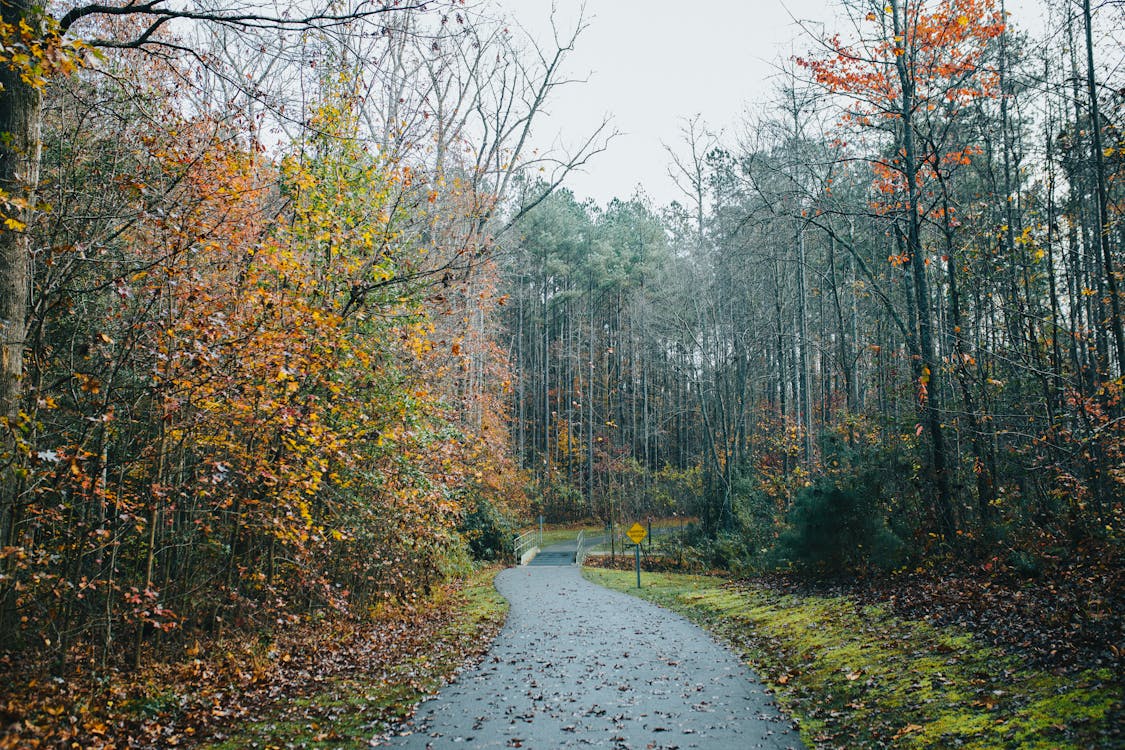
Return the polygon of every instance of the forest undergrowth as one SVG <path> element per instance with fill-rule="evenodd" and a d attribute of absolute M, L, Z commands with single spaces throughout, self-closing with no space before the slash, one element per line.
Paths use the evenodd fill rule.
<path fill-rule="evenodd" d="M 508 606 L 491 584 L 498 568 L 484 567 L 462 580 L 436 589 L 428 599 L 382 606 L 361 619 L 326 613 L 276 629 L 272 636 L 241 633 L 225 638 L 195 641 L 181 653 L 133 672 L 74 666 L 64 679 L 53 674 L 46 664 L 7 658 L 0 664 L 0 681 L 9 686 L 5 691 L 0 746 L 5 750 L 52 747 L 204 747 L 209 748 L 366 746 L 371 738 L 411 713 L 417 703 L 486 651 L 503 622 Z"/>

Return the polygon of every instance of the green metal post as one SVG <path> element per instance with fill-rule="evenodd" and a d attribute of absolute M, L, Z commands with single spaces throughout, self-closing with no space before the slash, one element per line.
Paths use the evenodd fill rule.
<path fill-rule="evenodd" d="M 637 583 L 637 589 L 641 588 L 640 565 L 640 544 L 635 544 L 635 564 Z"/>

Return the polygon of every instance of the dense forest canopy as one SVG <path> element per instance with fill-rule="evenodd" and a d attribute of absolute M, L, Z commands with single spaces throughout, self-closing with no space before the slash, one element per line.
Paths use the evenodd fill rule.
<path fill-rule="evenodd" d="M 1125 522 L 1125 219 L 1125 111 L 1120 4 L 1045 0 L 1046 28 L 1031 35 L 999 0 L 845 0 L 850 25 L 805 40 L 806 54 L 784 61 L 774 99 L 741 124 L 688 120 L 667 158 L 683 200 L 657 207 L 640 193 L 599 206 L 566 190 L 565 175 L 613 144 L 603 124 L 573 154 L 536 151 L 534 123 L 560 85 L 583 21 L 538 48 L 489 8 L 462 2 L 363 2 L 281 12 L 159 3 L 42 7 L 18 0 L 3 5 L 0 283 L 2 448 L 0 495 L 0 643 L 11 652 L 134 663 L 193 634 L 265 627 L 329 608 L 358 614 L 385 601 L 408 600 L 478 559 L 507 555 L 511 530 L 535 515 L 616 525 L 671 514 L 699 519 L 693 540 L 707 565 L 837 571 L 900 566 L 950 555 L 1010 557 L 1033 569 L 1046 555 L 1119 554 Z"/>

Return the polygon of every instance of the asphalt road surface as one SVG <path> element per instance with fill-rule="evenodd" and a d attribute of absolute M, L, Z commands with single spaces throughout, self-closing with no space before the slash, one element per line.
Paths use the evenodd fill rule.
<path fill-rule="evenodd" d="M 584 581 L 573 564 L 514 567 L 497 576 L 496 587 L 512 604 L 506 624 L 483 662 L 420 706 L 414 718 L 383 741 L 383 746 L 406 748 L 605 748 L 646 750 L 701 749 L 803 748 L 797 734 L 740 660 L 683 617 L 638 599 Z M 566 551 L 566 544 L 545 549 L 546 553 Z"/>

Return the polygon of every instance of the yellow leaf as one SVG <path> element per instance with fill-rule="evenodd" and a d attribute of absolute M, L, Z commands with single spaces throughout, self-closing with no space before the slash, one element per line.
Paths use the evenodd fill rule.
<path fill-rule="evenodd" d="M 905 726 L 894 735 L 894 739 L 898 739 L 908 734 L 919 731 L 924 728 L 920 725 L 911 723 Z"/>

